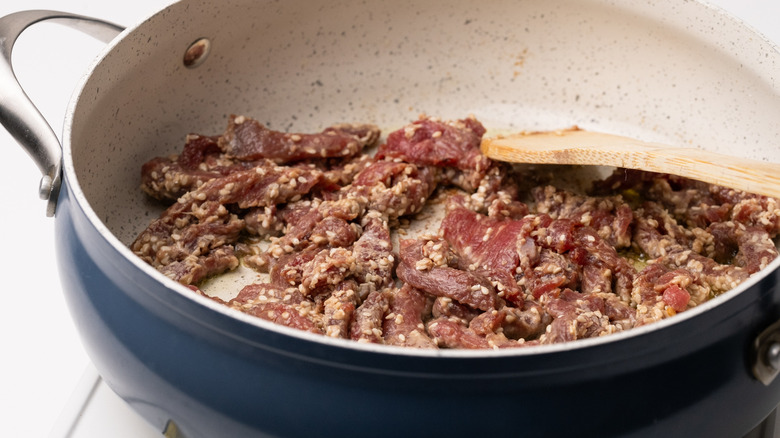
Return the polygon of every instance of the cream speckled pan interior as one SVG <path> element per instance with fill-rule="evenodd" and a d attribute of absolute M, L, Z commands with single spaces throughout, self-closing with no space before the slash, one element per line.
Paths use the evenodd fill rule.
<path fill-rule="evenodd" d="M 345 0 L 319 4 L 303 1 L 272 2 L 270 7 L 247 7 L 243 14 L 223 14 L 239 1 L 177 3 L 136 29 L 131 38 L 121 40 L 93 70 L 73 111 L 65 141 L 65 166 L 73 167 L 86 200 L 109 230 L 127 245 L 154 215 L 138 187 L 140 164 L 151 157 L 179 151 L 187 133 L 217 134 L 223 131 L 230 113 L 249 115 L 277 130 L 312 131 L 342 121 L 370 122 L 392 130 L 424 113 L 452 119 L 474 113 L 490 131 L 557 128 L 571 125 L 776 162 L 780 160 L 780 84 L 775 78 L 780 69 L 775 48 L 719 12 L 696 2 L 665 1 L 663 8 L 645 1 L 545 0 L 517 2 L 487 0 L 461 8 L 444 1 L 414 2 L 382 2 L 354 11 Z M 211 40 L 211 51 L 203 65 L 189 70 L 181 62 L 188 45 L 202 36 Z M 171 34 L 165 41 L 153 39 L 163 29 Z M 739 53 L 764 53 L 759 57 L 744 57 Z M 185 9 L 205 9 L 205 13 L 186 13 Z"/>

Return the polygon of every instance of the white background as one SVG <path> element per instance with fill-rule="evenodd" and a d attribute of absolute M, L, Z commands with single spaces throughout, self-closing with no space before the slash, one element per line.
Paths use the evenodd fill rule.
<path fill-rule="evenodd" d="M 0 292 L 2 296 L 0 309 L 0 437 L 47 437 L 71 398 L 72 392 L 90 362 L 82 348 L 62 298 L 54 257 L 53 219 L 45 217 L 45 202 L 38 200 L 37 191 L 40 175 L 35 165 L 4 129 L 0 128 L 0 150 L 2 154 L 3 171 L 0 175 L 0 229 L 3 234 L 3 247 L 0 251 Z M 14 63 L 16 74 L 29 94 L 60 136 L 66 107 L 75 84 L 103 46 L 71 30 L 54 24 L 40 24 L 25 32 L 14 49 Z M 34 9 L 52 9 L 78 13 L 108 20 L 126 26 L 139 22 L 167 4 L 171 0 L 141 0 L 117 2 L 102 0 L 1 0 L 0 16 L 19 10 Z M 712 0 L 712 4 L 724 7 L 773 40 L 780 43 L 780 2 L 776 0 Z"/>

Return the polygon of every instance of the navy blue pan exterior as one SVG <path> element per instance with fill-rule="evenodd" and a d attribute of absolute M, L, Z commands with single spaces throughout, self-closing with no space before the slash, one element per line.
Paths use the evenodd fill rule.
<path fill-rule="evenodd" d="M 60 271 L 67 300 L 91 358 L 109 386 L 161 431 L 171 419 L 185 437 L 291 436 L 393 437 L 402 436 L 565 436 L 577 429 L 577 436 L 742 436 L 763 420 L 778 404 L 780 381 L 764 387 L 750 373 L 750 344 L 761 329 L 780 317 L 780 272 L 773 273 L 732 299 L 730 305 L 716 307 L 698 317 L 615 342 L 530 355 L 442 357 L 361 350 L 282 334 L 243 322 L 199 304 L 142 273 L 99 235 L 70 197 L 67 180 L 59 200 L 56 232 Z"/>

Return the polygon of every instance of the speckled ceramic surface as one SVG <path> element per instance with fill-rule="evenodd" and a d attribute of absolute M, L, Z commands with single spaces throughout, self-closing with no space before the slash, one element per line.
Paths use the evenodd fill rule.
<path fill-rule="evenodd" d="M 140 163 L 154 156 L 179 150 L 187 133 L 221 133 L 230 113 L 252 116 L 276 129 L 299 131 L 314 130 L 341 121 L 371 122 L 393 129 L 425 113 L 451 118 L 474 114 L 491 130 L 565 127 L 573 125 L 780 162 L 777 145 L 780 141 L 780 56 L 770 44 L 717 11 L 692 1 L 628 1 L 562 0 L 458 2 L 293 2 L 187 1 L 174 4 L 115 42 L 84 84 L 66 128 L 66 166 L 74 168 L 77 181 L 100 220 L 126 244 L 152 216 L 138 188 Z M 193 70 L 183 66 L 182 57 L 189 44 L 203 36 L 213 43 L 207 61 Z"/>
<path fill-rule="evenodd" d="M 461 2 L 329 2 L 320 4 L 303 1 L 263 2 L 234 0 L 216 3 L 198 0 L 177 2 L 114 40 L 77 92 L 65 124 L 65 174 L 77 200 L 94 210 L 93 223 L 146 272 L 173 287 L 180 287 L 134 257 L 126 247 L 162 210 L 140 191 L 140 165 L 152 157 L 179 152 L 188 133 L 215 134 L 223 132 L 230 114 L 250 115 L 273 129 L 306 132 L 344 121 L 375 123 L 389 132 L 425 113 L 453 119 L 475 114 L 490 131 L 564 128 L 572 125 L 673 144 L 780 162 L 780 85 L 774 76 L 780 71 L 780 54 L 772 45 L 717 10 L 696 2 L 669 0 L 652 3 L 641 1 L 556 0 Z M 258 274 L 245 268 L 232 273 L 206 290 L 227 299 Z M 185 67 L 183 57 L 190 44 L 202 38 L 208 39 L 211 48 L 205 61 L 195 68 Z"/>

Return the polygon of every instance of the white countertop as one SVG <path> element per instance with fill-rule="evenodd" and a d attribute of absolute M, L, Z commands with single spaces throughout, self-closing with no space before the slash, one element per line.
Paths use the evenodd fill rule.
<path fill-rule="evenodd" d="M 90 379 L 91 365 L 80 343 L 62 296 L 54 256 L 53 219 L 45 217 L 45 202 L 38 200 L 37 191 L 40 175 L 32 161 L 4 129 L 0 128 L 0 146 L 4 154 L 4 171 L 0 178 L 0 198 L 5 202 L 0 219 L 7 246 L 2 253 L 3 302 L 0 306 L 0 334 L 3 352 L 0 379 L 0 436 L 17 437 L 47 437 L 54 430 L 60 431 L 62 418 L 72 416 L 79 399 L 74 393 L 81 378 Z M 73 87 L 103 46 L 65 27 L 52 24 L 42 24 L 33 27 L 22 35 L 14 50 L 14 70 L 30 96 L 53 125 L 57 135 L 61 132 L 64 115 Z M 0 17 L 15 11 L 30 9 L 54 9 L 97 17 L 127 26 L 139 22 L 171 0 L 137 0 L 129 2 L 114 2 L 102 0 L 3 0 L 0 4 Z M 711 0 L 710 3 L 723 7 L 771 39 L 780 43 L 780 0 Z M 129 410 L 127 421 L 116 426 L 127 428 L 138 427 L 136 437 L 150 432 Z M 119 402 L 100 388 L 93 399 L 108 406 Z M 100 431 L 94 432 L 89 436 L 101 436 Z"/>

